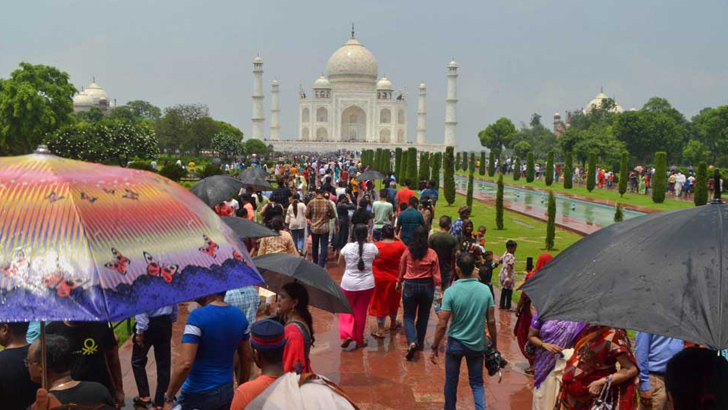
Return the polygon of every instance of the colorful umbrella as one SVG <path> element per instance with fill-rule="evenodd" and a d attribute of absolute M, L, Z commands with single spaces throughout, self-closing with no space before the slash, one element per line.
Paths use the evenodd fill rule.
<path fill-rule="evenodd" d="M 0 321 L 63 320 L 90 321 L 116 321 L 150 310 L 233 288 L 261 284 L 262 278 L 252 264 L 245 248 L 226 224 L 204 203 L 183 187 L 154 173 L 64 159 L 44 153 L 0 158 L 0 298 Z"/>

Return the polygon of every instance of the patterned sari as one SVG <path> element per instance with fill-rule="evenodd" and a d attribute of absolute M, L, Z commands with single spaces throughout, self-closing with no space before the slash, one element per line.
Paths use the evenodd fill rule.
<path fill-rule="evenodd" d="M 608 327 L 593 325 L 589 325 L 576 337 L 575 352 L 568 362 L 564 371 L 560 396 L 560 408 L 570 410 L 588 410 L 593 402 L 593 398 L 590 394 L 588 386 L 591 382 L 610 375 L 616 372 L 617 357 L 624 353 L 636 366 L 636 360 L 631 350 L 625 331 Z M 613 410 L 631 410 L 636 408 L 636 385 L 631 381 L 626 381 L 620 385 L 612 387 Z"/>

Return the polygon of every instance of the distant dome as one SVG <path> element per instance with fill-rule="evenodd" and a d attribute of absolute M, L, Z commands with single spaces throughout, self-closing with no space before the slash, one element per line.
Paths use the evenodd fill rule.
<path fill-rule="evenodd" d="M 633 107 L 629 110 L 632 112 L 636 112 L 638 110 L 634 107 Z"/>
<path fill-rule="evenodd" d="M 377 83 L 377 87 L 376 85 L 377 90 L 389 90 L 389 91 L 393 90 L 393 87 L 391 82 L 386 77 L 382 77 Z"/>
<path fill-rule="evenodd" d="M 322 75 L 315 81 L 314 85 L 314 89 L 330 89 L 331 85 L 328 79 L 323 75 Z"/>
<path fill-rule="evenodd" d="M 554 118 L 560 118 L 561 116 L 559 112 L 555 112 L 557 113 L 554 113 Z"/>
<path fill-rule="evenodd" d="M 73 98 L 73 102 L 74 106 L 85 107 L 94 105 L 93 104 L 93 100 L 87 95 L 85 91 L 82 91 L 74 96 Z"/>
<path fill-rule="evenodd" d="M 448 67 L 453 68 L 457 68 L 458 66 L 455 60 L 454 59 L 449 63 Z"/>
<path fill-rule="evenodd" d="M 623 113 L 625 110 L 620 105 L 615 103 L 615 106 L 612 111 L 618 113 Z"/>
<path fill-rule="evenodd" d="M 328 61 L 327 68 L 328 76 L 332 83 L 339 79 L 347 80 L 358 79 L 374 82 L 378 75 L 378 67 L 377 62 L 373 54 L 367 49 L 355 38 L 351 38 L 335 52 L 331 56 Z"/>
<path fill-rule="evenodd" d="M 419 86 L 419 89 L 424 89 L 426 88 L 426 84 L 423 82 L 421 82 Z"/>
<path fill-rule="evenodd" d="M 262 64 L 263 63 L 263 59 L 259 56 L 256 56 L 255 60 L 254 58 L 254 63 Z"/>
<path fill-rule="evenodd" d="M 595 109 L 601 108 L 602 104 L 602 101 L 609 98 L 606 94 L 601 91 L 587 104 L 587 105 L 583 110 L 585 114 L 589 114 Z M 615 113 L 623 113 L 624 109 L 615 101 L 615 106 L 609 111 Z"/>
<path fill-rule="evenodd" d="M 103 100 L 108 100 L 108 97 L 104 89 L 95 82 L 93 82 L 87 86 L 84 92 L 91 100 L 94 105 L 98 104 L 100 100 L 105 99 Z"/>

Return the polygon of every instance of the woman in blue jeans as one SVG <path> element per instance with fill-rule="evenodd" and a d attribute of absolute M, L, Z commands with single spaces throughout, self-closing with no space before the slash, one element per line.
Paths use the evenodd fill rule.
<path fill-rule="evenodd" d="M 395 290 L 400 291 L 404 282 L 403 297 L 403 305 L 404 327 L 408 345 L 408 349 L 405 357 L 408 361 L 413 359 L 416 351 L 424 349 L 424 343 L 430 312 L 434 297 L 435 288 L 441 288 L 441 280 L 438 257 L 436 252 L 428 247 L 428 230 L 423 226 L 419 226 L 414 231 L 407 250 L 403 253 L 400 263 L 399 278 Z"/>

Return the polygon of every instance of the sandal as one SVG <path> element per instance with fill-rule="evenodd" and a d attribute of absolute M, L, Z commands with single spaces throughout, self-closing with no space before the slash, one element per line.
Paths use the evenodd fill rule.
<path fill-rule="evenodd" d="M 401 328 L 402 327 L 402 323 L 401 322 L 397 320 L 394 326 L 390 326 L 390 332 L 395 331 Z"/>
<path fill-rule="evenodd" d="M 147 400 L 144 400 L 139 396 L 138 396 L 134 398 L 133 399 L 134 406 L 145 407 L 143 408 L 148 408 L 153 405 L 151 397 Z"/>
<path fill-rule="evenodd" d="M 371 336 L 378 339 L 384 339 L 385 337 L 386 336 L 378 332 L 371 332 Z"/>

